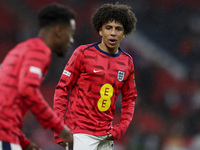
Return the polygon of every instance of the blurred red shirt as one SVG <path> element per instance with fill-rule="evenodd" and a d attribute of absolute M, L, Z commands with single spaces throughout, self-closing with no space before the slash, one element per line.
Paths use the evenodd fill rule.
<path fill-rule="evenodd" d="M 29 108 L 35 116 L 39 121 L 45 128 L 50 128 L 54 131 L 58 133 L 63 129 L 63 125 L 56 115 L 54 115 L 52 109 L 48 105 L 40 92 L 39 88 L 43 79 L 43 78 L 46 73 L 50 63 L 51 59 L 51 51 L 43 41 L 42 39 L 38 38 L 32 38 L 19 44 L 10 51 L 5 58 L 1 65 L 0 72 L 0 140 L 11 143 L 20 144 L 21 142 L 22 147 L 26 144 L 28 144 L 21 130 L 23 126 L 23 118 Z"/>

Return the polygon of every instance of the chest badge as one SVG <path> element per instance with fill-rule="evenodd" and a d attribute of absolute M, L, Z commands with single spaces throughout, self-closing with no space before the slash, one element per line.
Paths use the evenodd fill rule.
<path fill-rule="evenodd" d="M 118 69 L 118 73 L 117 77 L 120 82 L 123 81 L 125 74 L 125 72 L 123 71 L 119 71 Z"/>

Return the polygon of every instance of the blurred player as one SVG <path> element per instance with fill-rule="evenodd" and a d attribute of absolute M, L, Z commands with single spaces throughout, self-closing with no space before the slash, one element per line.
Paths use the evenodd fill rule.
<path fill-rule="evenodd" d="M 119 46 L 123 38 L 134 30 L 135 31 L 137 19 L 129 6 L 116 3 L 117 4 L 104 4 L 95 12 L 91 20 L 94 28 L 102 38 L 100 42 L 79 46 L 72 55 L 65 68 L 55 91 L 54 102 L 54 109 L 57 114 L 65 123 L 70 129 L 73 134 L 73 150 L 113 150 L 113 140 L 119 139 L 127 129 L 132 119 L 134 111 L 135 102 L 137 95 L 136 86 L 134 80 L 134 67 L 133 60 L 130 55 L 123 51 Z M 122 92 L 121 113 L 121 119 L 119 124 L 112 126 L 115 110 L 116 103 L 119 92 Z M 62 139 L 56 137 L 56 142 L 65 147 L 65 142 L 62 142 Z M 68 91 L 71 90 L 70 95 L 68 101 Z"/>
<path fill-rule="evenodd" d="M 50 129 L 58 134 L 60 138 L 67 139 L 72 142 L 73 139 L 69 129 L 62 122 L 53 112 L 53 111 L 43 97 L 39 89 L 42 81 L 46 73 L 51 61 L 51 53 L 54 52 L 59 56 L 63 56 L 73 42 L 73 35 L 75 28 L 75 15 L 73 11 L 67 7 L 57 4 L 52 4 L 43 8 L 38 14 L 39 26 L 39 30 L 38 37 L 29 39 L 20 43 L 9 52 L 1 64 L 0 73 L 0 150 L 19 150 L 23 149 L 28 150 L 38 150 L 39 148 L 28 140 L 21 131 L 23 122 L 23 118 L 29 108 L 44 128 Z"/>

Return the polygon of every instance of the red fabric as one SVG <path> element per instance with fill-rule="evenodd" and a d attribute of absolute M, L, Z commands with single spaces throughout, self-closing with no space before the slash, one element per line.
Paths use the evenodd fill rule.
<path fill-rule="evenodd" d="M 25 136 L 22 132 L 22 135 L 20 137 L 20 144 L 23 150 L 31 143 Z"/>
<path fill-rule="evenodd" d="M 98 43 L 91 45 L 83 45 L 77 48 L 72 55 L 66 66 L 59 82 L 56 88 L 54 99 L 54 109 L 57 114 L 65 123 L 71 130 L 72 133 L 84 133 L 92 135 L 101 136 L 107 135 L 107 132 L 110 132 L 114 137 L 116 139 L 120 138 L 123 133 L 125 132 L 131 121 L 133 116 L 136 96 L 137 98 L 136 86 L 134 82 L 134 67 L 132 58 L 120 49 L 118 54 L 114 55 L 110 55 L 106 53 L 99 49 Z M 120 124 L 116 125 L 112 128 L 112 123 L 114 115 L 117 96 L 121 90 L 122 96 L 122 102 L 121 117 Z M 124 71 L 124 77 L 122 81 L 118 80 L 119 71 Z M 56 142 L 60 142 L 60 138 L 56 138 Z M 68 101 L 68 93 L 70 89 L 70 96 Z M 109 106 L 109 102 L 111 102 L 110 108 Z M 66 110 L 66 116 L 64 115 Z"/>
<path fill-rule="evenodd" d="M 0 109 L 0 140 L 12 143 L 20 144 L 21 130 L 22 126 L 23 118 L 26 113 L 29 108 L 41 124 L 42 124 L 44 128 L 50 128 L 54 131 L 58 133 L 62 130 L 64 126 L 52 110 L 44 99 L 39 89 L 43 78 L 49 66 L 51 59 L 51 51 L 40 38 L 33 38 L 19 44 L 11 50 L 5 58 L 1 66 L 0 71 L 0 98 L 1 102 Z"/>

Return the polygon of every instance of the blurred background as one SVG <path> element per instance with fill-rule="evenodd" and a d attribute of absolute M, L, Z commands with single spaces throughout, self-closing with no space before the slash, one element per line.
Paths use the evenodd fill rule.
<path fill-rule="evenodd" d="M 114 145 L 115 150 L 200 150 L 200 0 L 121 0 L 117 0 L 122 4 L 127 4 L 131 6 L 133 11 L 138 19 L 137 30 L 122 41 L 121 48 L 127 52 L 133 57 L 135 65 L 135 74 L 138 93 L 138 97 L 136 101 L 135 113 L 132 121 L 127 131 Z M 74 37 L 75 41 L 65 58 L 61 59 L 54 55 L 47 75 L 42 85 L 41 90 L 49 104 L 53 106 L 53 96 L 55 87 L 66 64 L 74 49 L 80 45 L 89 43 L 99 41 L 100 37 L 93 30 L 90 23 L 90 18 L 94 11 L 103 3 L 113 3 L 117 1 L 113 0 L 18 0 L 0 0 L 0 64 L 9 50 L 18 43 L 28 38 L 37 36 L 37 12 L 45 5 L 54 2 L 69 5 L 76 13 L 76 31 Z M 64 150 L 56 144 L 55 144 L 52 131 L 44 130 L 30 112 L 25 119 L 23 131 L 29 139 L 35 142 L 45 150 Z M 119 95 L 116 111 L 114 124 L 119 122 L 120 116 L 120 97 Z"/>

